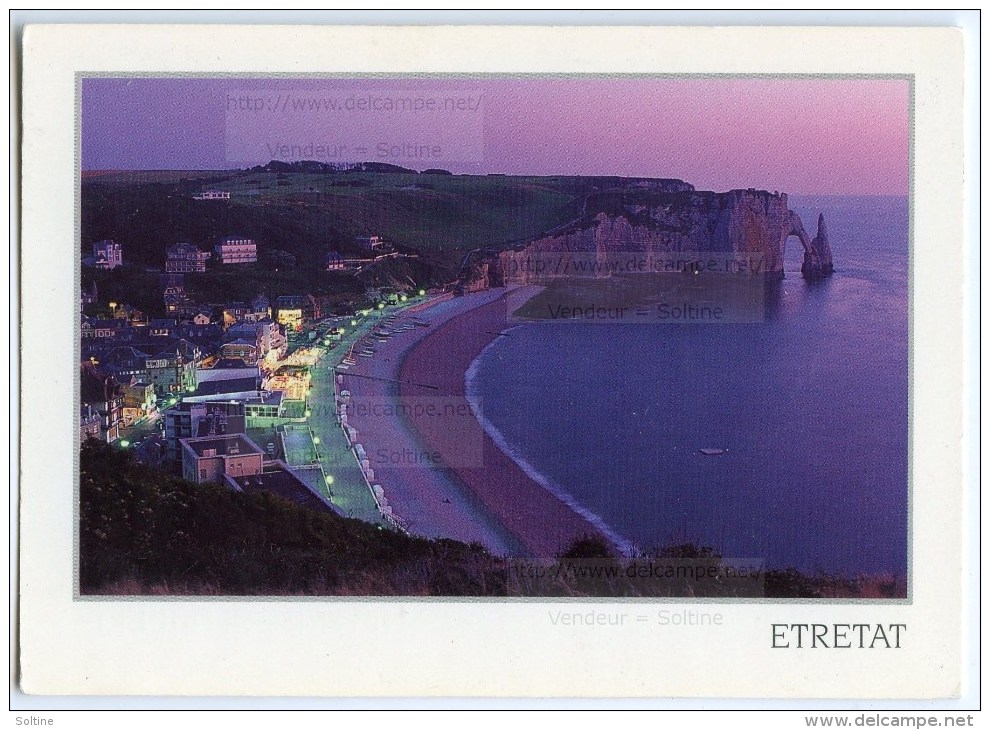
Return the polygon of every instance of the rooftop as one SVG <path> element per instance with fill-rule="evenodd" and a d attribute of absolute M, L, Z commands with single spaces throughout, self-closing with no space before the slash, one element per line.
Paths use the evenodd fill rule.
<path fill-rule="evenodd" d="M 202 382 L 198 384 L 194 396 L 203 396 L 229 394 L 246 392 L 258 390 L 258 377 L 237 378 Z"/>
<path fill-rule="evenodd" d="M 212 369 L 251 369 L 258 372 L 258 365 L 249 365 L 239 358 L 222 358 L 216 362 Z M 242 340 L 237 340 L 229 344 L 242 344 L 252 347 L 256 347 L 250 343 L 246 343 Z"/>
<path fill-rule="evenodd" d="M 275 301 L 276 307 L 293 307 L 302 306 L 309 303 L 311 297 L 308 295 L 284 295 L 278 297 Z"/>
<path fill-rule="evenodd" d="M 275 373 L 276 376 L 289 376 L 304 375 L 309 372 L 309 367 L 302 365 L 283 365 L 278 368 Z"/>
<path fill-rule="evenodd" d="M 331 507 L 315 495 L 306 484 L 279 462 L 266 465 L 263 474 L 256 475 L 230 477 L 245 493 L 269 492 L 298 505 L 325 511 L 332 511 Z"/>
<path fill-rule="evenodd" d="M 229 434 L 221 436 L 212 436 L 180 439 L 184 446 L 192 451 L 197 457 L 216 456 L 230 456 L 250 454 L 260 454 L 264 453 L 255 443 L 242 434 Z"/>

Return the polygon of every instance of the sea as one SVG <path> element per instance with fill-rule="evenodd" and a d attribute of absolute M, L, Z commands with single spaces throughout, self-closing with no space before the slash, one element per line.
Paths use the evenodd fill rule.
<path fill-rule="evenodd" d="M 760 320 L 740 323 L 530 323 L 518 325 L 490 344 L 469 369 L 466 389 L 491 437 L 536 480 L 572 504 L 628 550 L 647 551 L 687 543 L 714 548 L 726 558 L 762 560 L 766 566 L 846 576 L 907 575 L 909 496 L 909 218 L 907 197 L 790 197 L 789 202 L 813 237 L 819 213 L 825 214 L 836 272 L 825 281 L 810 283 L 801 278 L 801 243 L 790 237 L 785 253 L 785 280 Z"/>

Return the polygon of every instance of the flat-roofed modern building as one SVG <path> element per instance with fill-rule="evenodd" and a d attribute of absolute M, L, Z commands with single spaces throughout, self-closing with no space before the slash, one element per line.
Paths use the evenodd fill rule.
<path fill-rule="evenodd" d="M 182 401 L 164 412 L 164 435 L 166 447 L 166 457 L 171 461 L 181 461 L 182 457 L 181 443 L 183 439 L 245 433 L 247 429 L 244 402 L 227 400 L 211 401 Z"/>
<path fill-rule="evenodd" d="M 278 496 L 300 506 L 321 511 L 337 511 L 327 496 L 321 494 L 293 473 L 283 461 L 271 461 L 265 464 L 263 471 L 259 474 L 236 477 L 227 477 L 226 483 L 236 490 L 250 494 L 264 491 Z"/>
<path fill-rule="evenodd" d="M 215 256 L 222 265 L 252 263 L 257 262 L 257 249 L 256 242 L 252 239 L 237 237 L 227 237 L 220 240 L 215 247 Z"/>
<path fill-rule="evenodd" d="M 183 478 L 198 483 L 214 482 L 224 484 L 226 477 L 236 478 L 244 476 L 262 474 L 264 466 L 264 452 L 252 441 L 241 433 L 215 436 L 181 439 L 183 468 Z"/>

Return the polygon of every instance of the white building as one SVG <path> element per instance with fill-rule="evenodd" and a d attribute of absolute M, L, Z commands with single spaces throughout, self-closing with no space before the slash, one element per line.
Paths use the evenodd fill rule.
<path fill-rule="evenodd" d="M 197 195 L 193 196 L 193 200 L 229 200 L 231 196 L 231 193 L 227 191 L 205 191 Z"/>
<path fill-rule="evenodd" d="M 355 240 L 358 246 L 368 251 L 380 251 L 388 246 L 381 236 L 375 235 L 369 236 L 358 236 Z"/>
<path fill-rule="evenodd" d="M 120 244 L 112 240 L 103 240 L 93 244 L 93 251 L 94 267 L 99 269 L 110 270 L 122 266 L 122 248 Z"/>
<path fill-rule="evenodd" d="M 216 482 L 223 483 L 223 476 L 237 477 L 260 474 L 263 470 L 264 452 L 248 438 L 241 434 L 226 434 L 211 436 L 179 439 L 182 447 L 183 478 L 197 483 Z"/>
<path fill-rule="evenodd" d="M 215 255 L 222 265 L 233 264 L 253 263 L 257 262 L 257 249 L 255 241 L 251 239 L 232 237 L 228 237 L 221 240 L 215 247 Z"/>

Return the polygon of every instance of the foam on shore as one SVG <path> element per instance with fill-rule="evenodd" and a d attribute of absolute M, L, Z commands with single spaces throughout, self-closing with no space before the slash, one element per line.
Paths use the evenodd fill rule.
<path fill-rule="evenodd" d="M 477 376 L 480 362 L 491 348 L 497 344 L 497 339 L 493 339 L 472 362 L 465 374 L 465 396 L 470 404 L 475 417 L 498 447 L 510 458 L 534 481 L 547 490 L 588 521 L 626 557 L 634 556 L 638 552 L 636 546 L 618 533 L 605 522 L 603 518 L 581 504 L 565 489 L 530 463 L 518 450 L 511 445 L 504 435 L 485 415 L 480 405 L 481 399 Z M 513 328 L 505 332 L 511 332 Z"/>
<path fill-rule="evenodd" d="M 471 408 L 484 442 L 483 462 L 479 467 L 446 469 L 526 548 L 526 552 L 538 558 L 552 558 L 562 553 L 581 537 L 599 536 L 624 553 L 632 547 L 607 527 L 601 519 L 586 509 L 509 449 L 497 430 L 477 419 L 476 408 Z M 400 395 L 414 395 L 426 382 L 434 395 L 462 399 L 470 407 L 466 394 L 466 379 L 473 362 L 507 326 L 507 292 L 497 297 L 483 297 L 479 306 L 471 307 L 438 325 L 405 353 L 400 368 Z M 457 448 L 434 423 L 422 418 L 408 417 L 407 421 L 422 443 L 444 455 L 444 463 L 457 464 Z"/>

